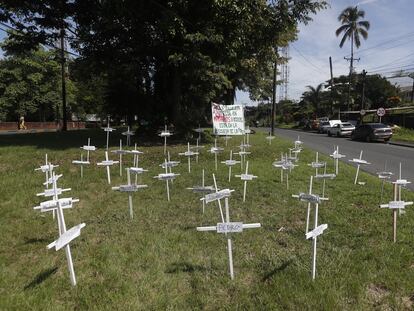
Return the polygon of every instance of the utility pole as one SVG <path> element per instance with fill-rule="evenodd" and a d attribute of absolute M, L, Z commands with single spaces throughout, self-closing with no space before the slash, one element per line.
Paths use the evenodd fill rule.
<path fill-rule="evenodd" d="M 274 136 L 275 120 L 276 102 L 276 87 L 277 69 L 277 46 L 276 48 L 275 59 L 274 63 L 273 80 L 273 85 L 272 104 L 272 108 L 271 115 L 272 113 L 271 120 L 271 135 Z"/>
<path fill-rule="evenodd" d="M 330 79 L 331 95 L 330 93 L 331 97 L 331 115 L 333 115 L 333 108 L 334 104 L 333 93 L 333 74 L 332 59 L 330 55 L 329 59 L 330 69 Z"/>
<path fill-rule="evenodd" d="M 61 80 L 62 85 L 61 89 L 62 103 L 62 131 L 67 131 L 67 110 L 66 103 L 67 105 L 66 90 L 66 78 L 65 61 L 66 63 L 65 54 L 64 43 L 65 30 L 62 22 L 62 27 L 60 31 L 60 41 L 61 55 L 60 59 L 61 63 Z"/>
<path fill-rule="evenodd" d="M 361 110 L 364 110 L 365 108 L 365 80 L 367 73 L 368 72 L 364 69 L 362 72 L 362 88 L 361 105 Z M 361 115 L 361 125 L 363 122 L 363 115 Z"/>
<path fill-rule="evenodd" d="M 358 61 L 361 59 L 359 58 L 354 58 L 353 55 L 353 47 L 351 44 L 351 56 L 350 58 L 344 57 L 345 60 L 350 61 L 349 81 L 348 89 L 347 102 L 347 109 L 349 112 L 350 108 L 350 99 L 352 80 L 353 66 L 353 62 L 354 60 Z M 353 38 L 352 36 L 351 40 Z"/>
<path fill-rule="evenodd" d="M 411 102 L 414 103 L 414 73 L 411 73 L 410 75 L 409 73 L 409 77 L 413 79 L 413 82 L 411 94 Z"/>

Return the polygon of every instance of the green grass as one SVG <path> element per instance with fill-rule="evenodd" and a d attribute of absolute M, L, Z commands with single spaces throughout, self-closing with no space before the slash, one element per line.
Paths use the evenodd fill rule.
<path fill-rule="evenodd" d="M 414 143 L 414 129 L 410 129 L 401 127 L 399 128 L 397 128 L 393 129 L 393 135 L 392 140 L 395 141 L 403 141 L 410 142 Z"/>
<path fill-rule="evenodd" d="M 236 189 L 230 200 L 230 212 L 232 221 L 261 222 L 263 228 L 247 230 L 233 237 L 235 280 L 231 281 L 228 274 L 228 262 L 225 236 L 211 232 L 196 232 L 195 227 L 202 225 L 213 225 L 219 221 L 219 213 L 215 204 L 209 204 L 203 216 L 199 197 L 184 188 L 200 183 L 202 167 L 206 168 L 208 185 L 212 183 L 214 157 L 207 153 L 209 143 L 202 152 L 199 164 L 194 164 L 191 176 L 184 163 L 175 171 L 181 174 L 172 186 L 172 202 L 166 202 L 165 183 L 151 178 L 161 172 L 159 165 L 163 160 L 161 140 L 156 138 L 157 145 L 145 144 L 141 161 L 143 167 L 150 170 L 141 180 L 150 187 L 134 194 L 134 220 L 129 218 L 126 195 L 111 190 L 106 181 L 105 169 L 93 165 L 85 170 L 84 180 L 80 180 L 78 169 L 69 162 L 79 158 L 80 148 L 90 134 L 93 145 L 104 146 L 105 137 L 102 131 L 82 131 L 66 133 L 50 133 L 2 137 L 0 143 L 0 310 L 236 310 L 411 310 L 414 291 L 413 209 L 409 207 L 406 214 L 398 218 L 398 243 L 392 243 L 392 211 L 378 208 L 380 184 L 376 177 L 363 173 L 360 179 L 368 182 L 366 186 L 353 186 L 354 168 L 341 163 L 338 180 L 328 181 L 327 193 L 331 200 L 319 206 L 319 223 L 327 223 L 329 227 L 318 240 L 317 279 L 312 282 L 310 274 L 312 244 L 304 238 L 306 206 L 290 196 L 307 189 L 310 175 L 314 172 L 307 164 L 315 158 L 312 150 L 304 150 L 300 155 L 300 166 L 291 173 L 289 191 L 279 180 L 280 174 L 270 163 L 292 144 L 277 137 L 268 147 L 263 133 L 253 135 L 250 162 L 251 172 L 260 177 L 248 185 L 247 203 L 242 204 L 242 182 L 233 178 L 230 186 L 227 182 L 227 170 L 221 165 L 217 175 L 219 186 Z M 79 237 L 71 244 L 78 286 L 71 288 L 64 251 L 47 250 L 46 245 L 57 238 L 57 226 L 51 214 L 42 214 L 32 209 L 41 200 L 34 194 L 41 192 L 44 175 L 32 170 L 43 163 L 46 151 L 53 163 L 61 165 L 56 171 L 65 174 L 59 182 L 61 186 L 73 188 L 68 195 L 81 200 L 73 209 L 64 211 L 68 228 L 85 221 L 86 225 Z M 169 146 L 174 160 L 185 150 L 185 143 Z M 220 160 L 227 158 L 231 146 L 235 151 L 241 139 L 233 138 Z M 122 183 L 117 166 L 112 169 L 113 185 Z M 104 158 L 102 148 L 90 156 L 93 163 Z M 414 200 L 413 192 L 403 191 L 404 200 Z M 391 186 L 386 185 L 386 200 L 391 199 Z M 315 190 L 321 189 L 321 183 L 313 185 Z M 116 146 L 116 136 L 111 141 Z M 132 157 L 125 157 L 130 164 Z"/>

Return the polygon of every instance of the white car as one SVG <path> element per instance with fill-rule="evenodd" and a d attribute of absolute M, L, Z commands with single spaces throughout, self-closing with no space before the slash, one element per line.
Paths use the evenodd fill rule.
<path fill-rule="evenodd" d="M 342 122 L 336 124 L 331 127 L 328 128 L 327 132 L 328 136 L 336 136 L 340 137 L 345 136 L 350 136 L 353 131 L 355 130 L 355 126 L 348 122 Z"/>

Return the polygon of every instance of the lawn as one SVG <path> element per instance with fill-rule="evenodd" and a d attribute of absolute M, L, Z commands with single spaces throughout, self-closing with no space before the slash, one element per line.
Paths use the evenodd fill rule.
<path fill-rule="evenodd" d="M 233 221 L 260 222 L 263 228 L 246 230 L 233 236 L 235 280 L 231 281 L 228 272 L 227 246 L 225 236 L 212 232 L 196 232 L 196 226 L 214 225 L 221 220 L 215 203 L 208 204 L 204 215 L 198 196 L 185 188 L 201 183 L 201 169 L 206 169 L 207 183 L 211 184 L 215 158 L 207 152 L 212 142 L 207 142 L 198 163 L 192 163 L 192 174 L 187 173 L 186 159 L 175 171 L 181 174 L 171 187 L 171 203 L 166 200 L 165 183 L 152 178 L 163 170 L 158 165 L 164 160 L 161 138 L 154 138 L 154 144 L 138 141 L 141 150 L 146 153 L 140 159 L 141 166 L 149 170 L 141 179 L 149 187 L 134 194 L 134 220 L 129 219 L 128 199 L 125 194 L 113 191 L 107 183 L 105 169 L 94 164 L 104 158 L 105 135 L 103 131 L 89 131 L 2 136 L 0 142 L 0 229 L 0 310 L 237 310 L 409 310 L 413 308 L 414 284 L 413 210 L 408 206 L 406 214 L 398 217 L 398 242 L 392 243 L 392 214 L 390 210 L 379 208 L 380 181 L 375 177 L 363 172 L 359 179 L 368 183 L 364 186 L 353 185 L 355 167 L 341 163 L 339 178 L 327 183 L 328 202 L 324 202 L 319 208 L 319 224 L 328 223 L 328 229 L 318 238 L 317 275 L 315 282 L 311 278 L 312 241 L 305 240 L 306 205 L 291 196 L 307 189 L 310 175 L 315 172 L 307 164 L 314 160 L 314 152 L 306 148 L 300 155 L 299 167 L 295 168 L 289 177 L 290 189 L 280 182 L 280 173 L 271 163 L 293 143 L 276 138 L 269 147 L 262 132 L 251 136 L 252 154 L 249 158 L 250 172 L 260 177 L 248 184 L 246 203 L 242 203 L 242 182 L 235 178 L 227 183 L 227 169 L 221 163 L 216 173 L 219 187 L 235 189 L 230 199 L 230 216 Z M 64 251 L 47 250 L 45 246 L 57 238 L 57 226 L 51 215 L 32 210 L 41 200 L 35 195 L 43 190 L 44 175 L 33 170 L 43 163 L 45 152 L 63 176 L 59 181 L 60 186 L 73 188 L 67 195 L 81 200 L 73 209 L 63 210 L 68 228 L 83 222 L 87 225 L 71 245 L 78 285 L 71 287 Z M 70 162 L 80 157 L 80 146 L 85 144 L 89 135 L 99 150 L 91 155 L 92 166 L 84 169 L 84 178 L 80 180 L 79 169 Z M 174 161 L 179 159 L 178 153 L 186 150 L 186 142 L 175 141 L 168 146 Z M 236 151 L 241 138 L 232 138 L 219 161 L 227 159 L 231 148 Z M 121 180 L 118 167 L 112 167 L 112 187 L 125 182 L 125 174 Z M 414 201 L 414 193 L 404 190 L 402 199 Z M 385 200 L 391 199 L 391 185 L 386 185 Z M 115 135 L 110 139 L 115 150 L 120 137 Z M 333 170 L 332 159 L 321 157 L 329 163 L 329 172 Z M 314 184 L 314 192 L 321 189 L 321 182 Z M 125 161 L 131 163 L 132 156 L 124 156 Z M 233 174 L 241 173 L 238 166 Z"/>
<path fill-rule="evenodd" d="M 414 143 L 414 129 L 412 129 L 400 127 L 401 128 L 397 128 L 393 129 L 393 135 L 392 140 L 397 141 L 404 141 Z"/>

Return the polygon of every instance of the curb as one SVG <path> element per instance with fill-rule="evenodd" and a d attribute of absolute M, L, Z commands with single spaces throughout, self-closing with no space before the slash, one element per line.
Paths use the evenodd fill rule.
<path fill-rule="evenodd" d="M 388 144 L 393 145 L 402 146 L 412 148 L 414 148 L 414 144 L 412 143 L 407 142 L 395 141 L 389 141 Z"/>

